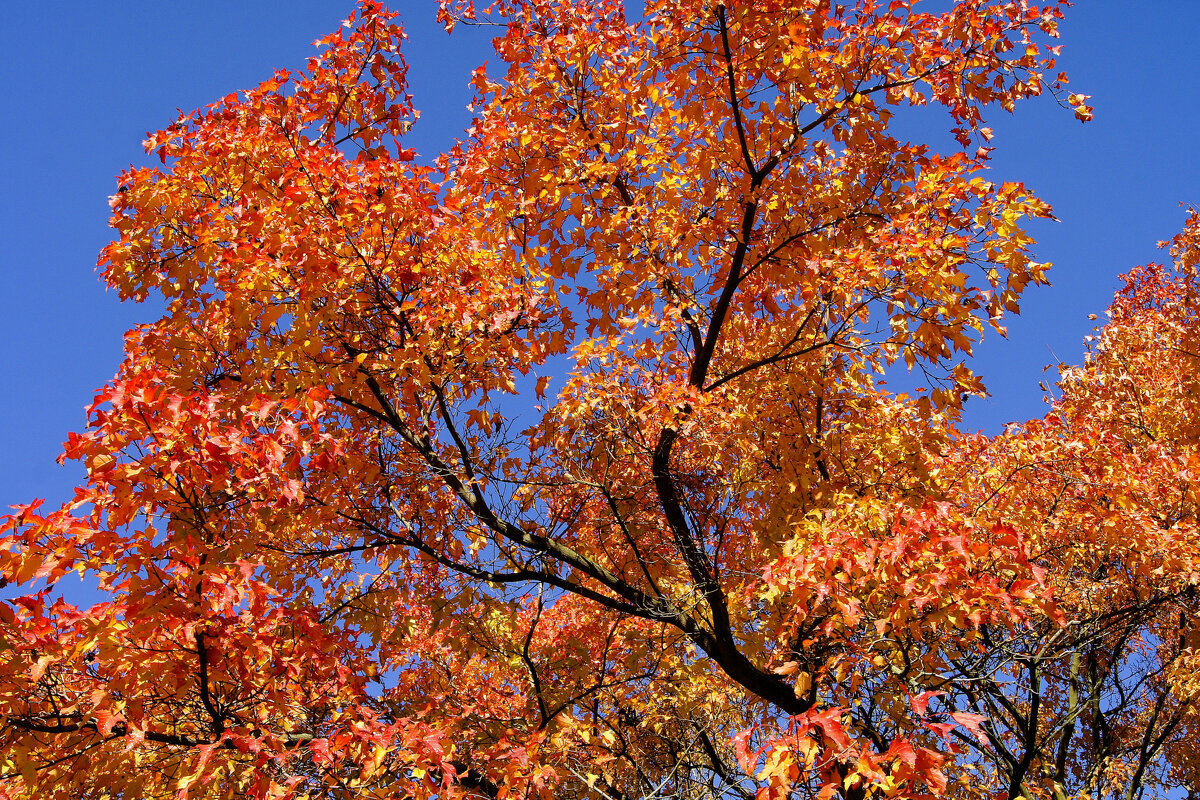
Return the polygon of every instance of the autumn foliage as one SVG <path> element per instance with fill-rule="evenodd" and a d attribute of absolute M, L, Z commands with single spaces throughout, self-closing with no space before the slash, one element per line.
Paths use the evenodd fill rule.
<path fill-rule="evenodd" d="M 0 528 L 0 688 L 0 798 L 801 798 L 1132 798 L 1200 788 L 1198 574 L 1200 217 L 1170 245 L 1174 264 L 1131 271 L 1080 367 L 1065 368 L 1048 416 L 990 438 L 958 430 L 961 400 L 984 389 L 967 362 L 974 342 L 1017 310 L 1022 291 L 1047 279 L 1023 226 L 1051 211 L 1021 185 L 992 179 L 984 114 L 1048 93 L 1086 119 L 1091 111 L 1054 70 L 1060 4 L 977 0 L 943 3 L 801 0 L 651 0 L 635 19 L 615 0 L 442 1 L 445 25 L 494 25 L 497 60 L 474 73 L 475 125 L 432 166 L 417 162 L 403 139 L 414 118 L 394 15 L 367 0 L 307 65 L 181 119 L 147 141 L 158 166 L 129 169 L 112 199 L 115 240 L 100 257 L 106 281 L 126 299 L 161 298 L 163 317 L 127 333 L 126 358 L 64 449 L 88 477 L 63 508 L 20 507 Z M 893 121 L 918 106 L 941 108 L 958 144 L 941 153 L 893 132 Z M 100 588 L 107 602 L 77 608 L 55 586 L 69 572 Z M 908 368 L 928 389 L 897 395 L 882 379 Z"/>

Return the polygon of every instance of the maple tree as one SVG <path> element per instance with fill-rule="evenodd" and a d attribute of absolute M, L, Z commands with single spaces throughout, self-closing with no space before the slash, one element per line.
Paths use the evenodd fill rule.
<path fill-rule="evenodd" d="M 117 238 L 101 255 L 105 279 L 127 299 L 163 298 L 164 316 L 127 333 L 126 359 L 64 451 L 87 468 L 87 480 L 62 508 L 19 507 L 0 530 L 0 573 L 18 594 L 0 603 L 0 797 L 591 797 L 1128 797 L 1196 785 L 1195 589 L 1197 218 L 1172 245 L 1177 267 L 1134 270 L 1082 367 L 1066 371 L 1051 414 L 992 439 L 956 429 L 962 397 L 984 391 L 965 360 L 985 328 L 999 329 L 1027 286 L 1046 282 L 1022 223 L 1051 213 L 1020 184 L 987 181 L 984 110 L 1050 91 L 1087 119 L 1086 99 L 1051 78 L 1060 5 L 964 0 L 929 10 L 915 1 L 652 0 L 635 20 L 615 0 L 442 2 L 445 24 L 496 25 L 499 69 L 474 73 L 476 122 L 434 167 L 417 165 L 402 139 L 414 119 L 394 15 L 366 0 L 307 65 L 179 120 L 147 141 L 162 166 L 129 169 L 111 202 Z M 942 154 L 892 133 L 893 115 L 926 104 L 945 108 L 959 146 Z M 73 571 L 96 583 L 110 600 L 80 609 L 54 592 L 55 582 Z M 879 379 L 891 366 L 923 371 L 931 391 L 891 394 Z"/>
<path fill-rule="evenodd" d="M 958 699 L 988 717 L 994 764 L 1017 792 L 1018 780 L 1043 783 L 1053 797 L 1172 796 L 1171 790 L 1195 791 L 1200 784 L 1195 754 L 1198 714 L 1196 569 L 1200 532 L 1197 528 L 1197 384 L 1200 217 L 1193 210 L 1184 232 L 1169 243 L 1175 267 L 1152 265 L 1131 270 L 1109 311 L 1108 320 L 1091 339 L 1084 366 L 1061 369 L 1060 393 L 1050 414 L 965 451 L 980 458 L 963 487 L 976 500 L 974 518 L 1001 520 L 1029 531 L 1027 540 L 1056 602 L 1053 623 L 1011 632 L 989 646 L 1005 649 L 1007 663 L 981 654 L 961 663 L 971 685 Z"/>

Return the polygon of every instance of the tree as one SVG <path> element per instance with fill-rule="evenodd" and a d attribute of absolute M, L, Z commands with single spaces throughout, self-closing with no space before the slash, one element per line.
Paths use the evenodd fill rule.
<path fill-rule="evenodd" d="M 1109 311 L 1107 322 L 1090 341 L 1085 365 L 1061 369 L 1060 395 L 1047 417 L 978 444 L 980 461 L 963 484 L 975 518 L 1002 520 L 1028 531 L 1027 542 L 1053 593 L 1058 619 L 1006 633 L 984 651 L 961 659 L 962 674 L 971 681 L 947 693 L 987 718 L 991 767 L 1017 791 L 1020 781 L 1041 782 L 1053 796 L 1132 797 L 1200 787 L 1195 752 L 1197 713 L 1197 546 L 1197 421 L 1198 299 L 1197 263 L 1200 217 L 1193 211 L 1183 232 L 1170 243 L 1175 268 L 1152 265 L 1131 270 Z"/>
<path fill-rule="evenodd" d="M 124 362 L 64 451 L 88 470 L 75 499 L 56 511 L 19 507 L 0 530 L 0 574 L 24 593 L 0 604 L 0 797 L 447 797 L 713 798 L 1138 795 L 1197 783 L 1186 737 L 1194 730 L 1195 374 L 1196 220 L 1174 246 L 1180 270 L 1136 270 L 1084 367 L 1068 372 L 1048 418 L 989 440 L 956 430 L 961 400 L 984 389 L 964 360 L 986 328 L 999 329 L 1027 286 L 1046 281 L 1021 222 L 1051 213 L 1020 184 L 988 182 L 983 110 L 1049 91 L 1087 119 L 1086 99 L 1050 79 L 1059 6 L 965 0 L 928 12 L 915 3 L 655 0 L 633 21 L 616 0 L 498 0 L 486 8 L 443 1 L 444 23 L 496 25 L 500 72 L 476 71 L 475 126 L 435 167 L 417 166 L 401 140 L 413 118 L 393 15 L 367 0 L 301 73 L 286 73 L 180 120 L 148 140 L 162 167 L 129 169 L 111 203 L 117 238 L 101 255 L 105 278 L 126 299 L 164 298 L 163 318 L 129 332 Z M 893 134 L 892 116 L 924 104 L 945 108 L 959 147 L 940 154 Z M 78 609 L 53 591 L 69 571 L 96 582 L 112 601 Z M 880 376 L 902 366 L 923 371 L 932 390 L 911 396 L 886 392 Z"/>

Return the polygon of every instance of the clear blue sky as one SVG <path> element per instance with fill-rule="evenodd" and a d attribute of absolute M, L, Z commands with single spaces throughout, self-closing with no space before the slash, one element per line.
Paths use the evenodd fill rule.
<path fill-rule="evenodd" d="M 121 305 L 100 283 L 94 267 L 98 250 L 108 241 L 106 197 L 115 191 L 114 174 L 144 158 L 140 144 L 146 132 L 171 123 L 178 109 L 190 110 L 267 78 L 276 67 L 302 65 L 313 40 L 335 29 L 352 5 L 347 0 L 121 0 L 62 0 L 54 3 L 4 4 L 0 78 L 6 123 L 0 126 L 0 217 L 5 305 L 0 327 L 0 507 L 42 496 L 61 501 L 79 477 L 78 469 L 54 464 L 67 432 L 83 428 L 83 408 L 120 362 L 122 331 L 152 312 L 151 308 Z M 1161 257 L 1154 243 L 1175 234 L 1185 217 L 1180 203 L 1200 203 L 1200 164 L 1195 127 L 1200 118 L 1199 0 L 1082 0 L 1063 24 L 1063 68 L 1072 74 L 1072 90 L 1092 95 L 1097 120 L 1085 126 L 1047 100 L 1019 106 L 1016 116 L 993 114 L 995 178 L 1024 181 L 1052 204 L 1061 223 L 1038 226 L 1036 256 L 1055 263 L 1052 288 L 1031 291 L 1005 342 L 994 337 L 981 348 L 979 364 L 994 397 L 968 406 L 968 424 L 988 430 L 1044 413 L 1038 386 L 1045 363 L 1079 360 L 1091 313 L 1103 312 L 1121 271 Z M 425 157 L 442 150 L 467 124 L 468 73 L 489 55 L 486 35 L 461 29 L 448 38 L 434 22 L 434 0 L 393 0 L 408 26 L 410 77 L 422 118 L 411 141 Z"/>

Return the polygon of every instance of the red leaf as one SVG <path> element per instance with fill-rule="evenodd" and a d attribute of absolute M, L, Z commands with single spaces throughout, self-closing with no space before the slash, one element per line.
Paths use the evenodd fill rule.
<path fill-rule="evenodd" d="M 926 691 L 910 698 L 910 702 L 915 716 L 922 718 L 927 714 L 927 708 L 930 701 L 934 698 L 945 693 L 941 691 Z"/>
<path fill-rule="evenodd" d="M 917 763 L 917 755 L 911 743 L 906 740 L 895 740 L 887 751 L 887 755 L 898 759 L 911 768 L 915 768 Z"/>
<path fill-rule="evenodd" d="M 957 723 L 972 733 L 976 739 L 985 745 L 989 743 L 989 739 L 986 733 L 981 727 L 981 723 L 986 721 L 987 717 L 978 714 L 963 712 L 951 712 L 949 716 Z"/>

